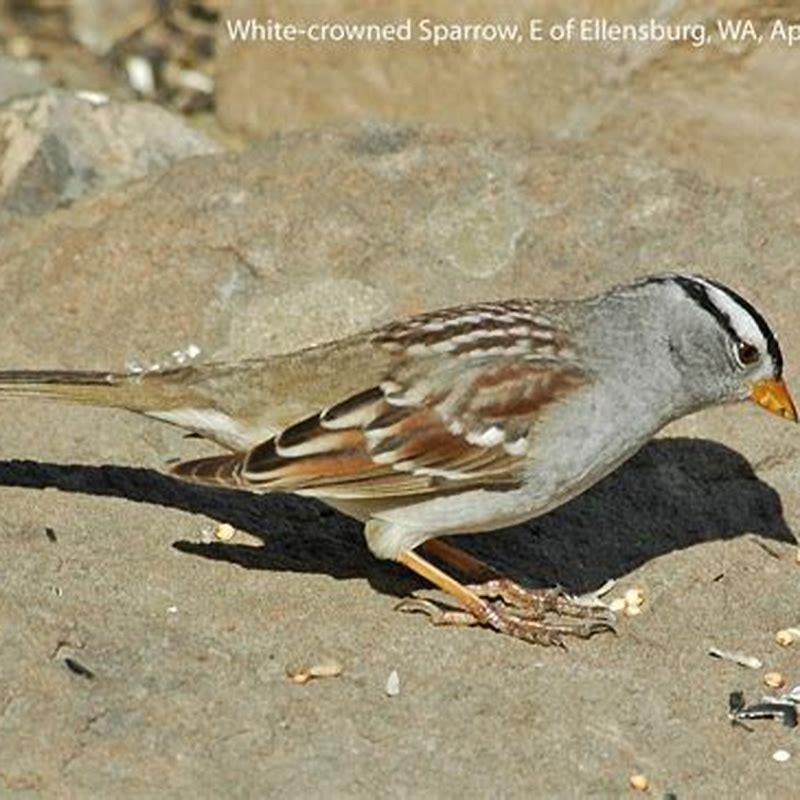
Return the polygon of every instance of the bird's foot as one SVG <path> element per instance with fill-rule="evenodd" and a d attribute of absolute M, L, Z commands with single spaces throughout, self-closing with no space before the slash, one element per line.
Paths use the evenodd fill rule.
<path fill-rule="evenodd" d="M 399 603 L 396 607 L 400 611 L 425 613 L 434 625 L 479 625 L 491 628 L 500 633 L 532 643 L 548 646 L 552 645 L 565 647 L 564 637 L 571 636 L 586 639 L 597 633 L 616 630 L 608 616 L 600 619 L 585 615 L 573 615 L 573 619 L 561 620 L 546 619 L 546 614 L 551 608 L 544 609 L 543 605 L 509 605 L 504 601 L 492 603 L 482 598 L 470 604 L 469 610 L 444 608 L 430 600 L 418 598 L 409 598 Z"/>
<path fill-rule="evenodd" d="M 534 589 L 526 588 L 507 578 L 501 577 L 478 584 L 467 585 L 467 589 L 479 597 L 499 600 L 514 613 L 524 618 L 543 619 L 548 612 L 561 616 L 591 620 L 612 625 L 615 621 L 615 616 L 608 606 L 596 598 L 579 598 L 569 594 L 559 587 L 543 589 Z"/>
<path fill-rule="evenodd" d="M 562 590 L 527 590 L 509 580 L 496 576 L 486 583 L 473 587 L 464 586 L 413 551 L 402 551 L 396 559 L 458 601 L 460 609 L 444 608 L 429 600 L 413 598 L 402 601 L 396 608 L 403 611 L 424 612 L 436 625 L 479 625 L 491 628 L 498 632 L 536 644 L 564 646 L 563 637 L 589 638 L 597 633 L 614 630 L 612 612 L 596 600 L 584 601 L 569 597 Z M 497 599 L 492 603 L 487 597 Z"/>

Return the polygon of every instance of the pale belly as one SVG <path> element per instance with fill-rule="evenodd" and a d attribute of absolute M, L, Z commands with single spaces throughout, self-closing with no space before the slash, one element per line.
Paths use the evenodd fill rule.
<path fill-rule="evenodd" d="M 370 549 L 381 558 L 394 558 L 401 551 L 413 548 L 430 538 L 438 536 L 484 532 L 513 525 L 544 514 L 577 496 L 616 469 L 650 439 L 660 426 L 629 425 L 623 435 L 601 435 L 596 426 L 609 417 L 603 409 L 594 409 L 595 414 L 583 412 L 580 417 L 559 416 L 560 430 L 549 429 L 544 440 L 560 443 L 558 449 L 552 453 L 536 452 L 521 486 L 509 489 L 480 488 L 425 498 L 387 499 L 371 505 L 349 501 L 330 503 L 344 512 L 368 522 L 365 531 Z"/>

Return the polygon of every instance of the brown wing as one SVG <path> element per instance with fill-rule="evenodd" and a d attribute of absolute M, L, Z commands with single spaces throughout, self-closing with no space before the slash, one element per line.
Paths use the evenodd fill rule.
<path fill-rule="evenodd" d="M 284 430 L 281 434 L 244 453 L 186 462 L 175 467 L 172 473 L 186 480 L 263 491 L 283 491 L 333 498 L 370 498 L 411 495 L 471 486 L 514 485 L 519 482 L 531 428 L 546 408 L 583 383 L 585 378 L 575 365 L 526 350 L 521 352 L 495 342 L 493 347 L 511 355 L 473 348 L 402 359 L 387 380 Z"/>

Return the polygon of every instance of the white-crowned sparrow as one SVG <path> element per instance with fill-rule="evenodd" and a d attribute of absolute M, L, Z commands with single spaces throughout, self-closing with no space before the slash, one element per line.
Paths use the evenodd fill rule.
<path fill-rule="evenodd" d="M 551 643 L 566 633 L 586 636 L 606 626 L 602 614 L 556 592 L 531 592 L 495 575 L 466 553 L 434 536 L 494 530 L 543 514 L 578 494 L 618 467 L 668 422 L 704 407 L 749 398 L 770 411 L 796 422 L 798 415 L 782 378 L 783 362 L 776 338 L 761 315 L 744 299 L 725 286 L 706 278 L 674 274 L 647 278 L 591 298 L 572 301 L 517 300 L 468 305 L 427 313 L 338 341 L 287 354 L 227 364 L 208 364 L 140 374 L 23 371 L 0 373 L 0 391 L 7 395 L 34 395 L 129 409 L 193 430 L 235 452 L 178 464 L 171 473 L 184 480 L 261 492 L 281 491 L 317 497 L 363 522 L 369 547 L 376 556 L 401 562 L 455 598 L 463 611 L 437 611 L 435 622 L 474 622 L 532 641 Z M 464 586 L 413 551 L 427 541 L 427 552 L 470 576 L 480 572 L 493 579 L 479 586 Z"/>

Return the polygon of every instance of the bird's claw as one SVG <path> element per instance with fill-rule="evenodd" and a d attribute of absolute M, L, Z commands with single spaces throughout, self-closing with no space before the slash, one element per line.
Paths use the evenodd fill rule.
<path fill-rule="evenodd" d="M 444 608 L 429 599 L 411 598 L 401 601 L 395 608 L 400 611 L 425 613 L 434 625 L 481 625 L 522 640 L 543 645 L 565 647 L 564 637 L 569 636 L 585 639 L 602 632 L 616 632 L 613 622 L 613 614 L 604 605 L 602 619 L 587 613 L 573 613 L 563 612 L 564 604 L 559 602 L 559 597 L 567 597 L 559 590 L 549 590 L 549 594 L 539 592 L 536 600 L 519 586 L 528 597 L 527 604 L 512 605 L 508 601 L 512 595 L 507 593 L 497 602 L 491 603 L 481 597 L 473 610 Z M 564 621 L 550 620 L 545 617 L 550 612 L 573 618 Z"/>

